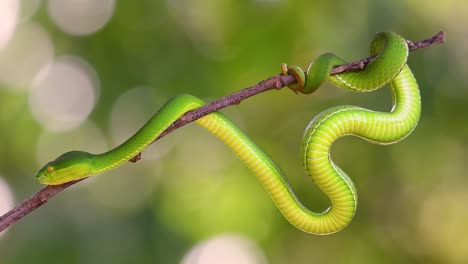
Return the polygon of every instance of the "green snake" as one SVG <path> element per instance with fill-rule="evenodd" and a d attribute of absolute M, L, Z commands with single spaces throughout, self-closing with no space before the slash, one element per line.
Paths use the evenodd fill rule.
<path fill-rule="evenodd" d="M 328 234 L 336 232 L 347 226 L 354 216 L 357 205 L 357 194 L 351 179 L 332 161 L 329 154 L 332 143 L 339 138 L 346 135 L 354 135 L 376 144 L 391 144 L 403 139 L 412 132 L 418 122 L 421 107 L 418 86 L 412 73 L 406 64 L 408 49 L 405 39 L 394 33 L 378 33 L 372 42 L 370 50 L 376 57 L 361 71 L 329 75 L 333 66 L 346 63 L 334 54 L 327 53 L 320 56 L 310 65 L 306 73 L 297 66 L 288 67 L 282 66 L 282 73 L 296 76 L 296 83 L 289 87 L 296 92 L 311 93 L 327 80 L 339 87 L 354 91 L 365 92 L 375 90 L 390 82 L 394 106 L 390 112 L 378 112 L 354 106 L 340 106 L 329 109 L 321 113 L 310 122 L 306 129 L 302 145 L 304 166 L 311 179 L 328 197 L 331 204 L 329 208 L 321 212 L 311 211 L 300 202 L 287 182 L 282 171 L 263 150 L 262 150 L 234 124 L 219 112 L 212 113 L 197 120 L 198 125 L 206 129 L 219 139 L 235 153 L 256 176 L 264 186 L 279 209 L 290 223 L 303 231 L 314 234 Z M 110 151 L 100 154 L 93 154 L 81 151 L 71 151 L 46 164 L 36 175 L 38 181 L 44 184 L 56 185 L 98 174 L 111 170 L 132 158 L 143 150 L 168 127 L 186 112 L 204 106 L 204 101 L 190 95 L 178 95 L 167 102 L 139 131 L 126 141 Z"/>

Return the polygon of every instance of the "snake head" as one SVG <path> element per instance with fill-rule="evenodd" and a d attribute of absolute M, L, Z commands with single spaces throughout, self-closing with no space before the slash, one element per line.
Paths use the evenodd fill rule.
<path fill-rule="evenodd" d="M 56 185 L 68 182 L 74 180 L 87 177 L 91 174 L 91 167 L 92 163 L 91 154 L 86 152 L 80 151 L 72 151 L 63 154 L 54 160 L 50 162 L 45 165 L 37 172 L 36 177 L 40 183 L 45 184 L 52 185 Z"/>

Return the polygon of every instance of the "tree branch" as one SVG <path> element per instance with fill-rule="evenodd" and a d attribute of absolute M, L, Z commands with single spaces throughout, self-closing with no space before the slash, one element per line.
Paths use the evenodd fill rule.
<path fill-rule="evenodd" d="M 186 113 L 176 121 L 158 137 L 155 141 L 176 129 L 181 127 L 202 117 L 230 105 L 237 104 L 246 99 L 252 96 L 269 90 L 280 89 L 289 85 L 296 81 L 294 77 L 290 75 L 276 75 L 255 85 L 221 98 L 205 105 L 204 106 Z M 7 213 L 0 217 L 0 232 L 16 222 L 23 217 L 47 202 L 51 198 L 62 191 L 85 179 L 81 179 L 60 185 L 50 186 L 46 186 L 25 200 Z M 374 58 L 370 57 L 358 61 L 334 67 L 330 74 L 335 74 L 352 71 L 362 70 Z M 444 32 L 440 32 L 428 39 L 414 43 L 408 40 L 406 40 L 411 51 L 432 45 L 444 42 L 446 36 Z M 141 158 L 141 153 L 130 160 L 136 162 Z"/>

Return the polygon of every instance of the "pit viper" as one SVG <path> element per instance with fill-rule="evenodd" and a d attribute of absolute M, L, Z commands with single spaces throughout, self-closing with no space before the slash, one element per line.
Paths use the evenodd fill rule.
<path fill-rule="evenodd" d="M 349 224 L 355 214 L 357 205 L 357 194 L 353 183 L 346 173 L 333 162 L 330 156 L 330 148 L 334 141 L 346 135 L 353 135 L 377 144 L 389 144 L 397 142 L 409 135 L 418 123 L 421 110 L 420 97 L 417 82 L 406 63 L 409 51 L 405 39 L 391 31 L 376 34 L 370 46 L 370 54 L 375 57 L 363 70 L 330 75 L 331 68 L 346 62 L 334 54 L 328 53 L 319 55 L 305 72 L 297 66 L 282 65 L 282 74 L 294 75 L 296 83 L 289 86 L 294 92 L 307 94 L 312 93 L 326 81 L 344 89 L 360 92 L 374 91 L 389 83 L 392 92 L 393 106 L 389 112 L 378 112 L 355 106 L 345 105 L 339 106 L 323 111 L 310 122 L 305 131 L 302 145 L 303 163 L 309 177 L 328 197 L 331 204 L 328 209 L 321 212 L 309 210 L 296 197 L 281 170 L 264 151 L 260 148 L 233 123 L 219 112 L 210 113 L 195 122 L 210 132 L 232 150 L 257 177 L 263 185 L 280 211 L 291 224 L 306 232 L 314 234 L 329 234 L 339 231 Z M 163 105 L 151 119 L 131 137 L 119 146 L 102 154 L 93 154 L 82 151 L 73 151 L 63 154 L 40 169 L 36 176 L 41 184 L 56 185 L 98 174 L 111 170 L 132 158 L 142 151 L 170 125 L 185 113 L 204 105 L 203 101 L 193 96 L 185 94 L 173 98 Z"/>

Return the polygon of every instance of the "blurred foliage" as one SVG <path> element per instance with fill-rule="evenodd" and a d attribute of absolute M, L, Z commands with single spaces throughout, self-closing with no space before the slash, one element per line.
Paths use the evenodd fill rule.
<path fill-rule="evenodd" d="M 468 101 L 468 28 L 468 2 L 463 0 L 433 1 L 414 0 L 410 1 L 361 0 L 355 1 L 218 0 L 125 1 L 117 1 L 112 17 L 102 29 L 87 36 L 72 36 L 62 31 L 49 16 L 48 1 L 39 1 L 38 11 L 20 24 L 35 23 L 48 33 L 54 48 L 54 56 L 73 55 L 87 62 L 94 70 L 99 80 L 96 104 L 86 122 L 71 131 L 57 132 L 49 131 L 35 119 L 30 104 L 30 89 L 16 90 L 5 84 L 0 87 L 0 174 L 11 187 L 16 203 L 40 188 L 33 175 L 43 162 L 73 148 L 102 151 L 119 143 L 124 137 L 114 135 L 113 124 L 118 123 L 126 136 L 130 135 L 169 98 L 180 93 L 189 93 L 210 101 L 254 84 L 279 72 L 279 63 L 306 65 L 321 52 L 331 51 L 348 60 L 356 60 L 367 56 L 367 47 L 377 31 L 394 31 L 414 41 L 429 37 L 442 29 L 448 33 L 447 43 L 410 53 L 409 64 L 421 87 L 423 110 L 419 126 L 406 140 L 391 146 L 376 146 L 355 138 L 342 139 L 333 147 L 333 157 L 355 182 L 360 200 L 355 218 L 345 230 L 331 236 L 314 236 L 301 232 L 286 222 L 255 178 L 228 150 L 204 131 L 192 125 L 182 128 L 150 147 L 148 158 L 86 181 L 66 191 L 10 228 L 0 239 L 0 263 L 179 263 L 190 249 L 202 241 L 226 233 L 241 234 L 257 244 L 269 263 L 468 263 L 468 181 L 466 177 L 468 152 L 468 126 L 466 108 Z M 307 206 L 319 211 L 327 206 L 328 200 L 303 174 L 300 146 L 302 133 L 310 119 L 326 108 L 344 104 L 354 104 L 378 110 L 388 110 L 391 102 L 388 88 L 366 94 L 353 93 L 326 86 L 311 96 L 298 96 L 286 89 L 261 94 L 223 111 L 237 123 L 284 169 L 294 189 Z M 130 96 L 117 111 L 117 102 L 136 87 L 148 95 Z"/>

